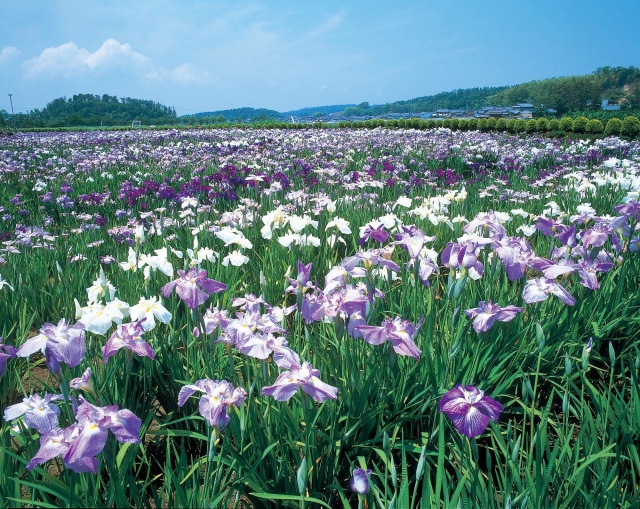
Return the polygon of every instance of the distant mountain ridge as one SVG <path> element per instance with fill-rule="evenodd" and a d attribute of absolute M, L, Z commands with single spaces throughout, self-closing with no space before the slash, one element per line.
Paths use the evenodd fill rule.
<path fill-rule="evenodd" d="M 77 94 L 69 98 L 64 97 L 53 100 L 44 109 L 10 115 L 6 110 L 0 110 L 0 127 L 9 125 L 20 127 L 102 126 L 130 125 L 132 121 L 139 121 L 144 125 L 161 125 L 230 122 L 292 121 L 301 122 L 326 121 L 328 117 L 345 119 L 361 117 L 373 117 L 399 113 L 410 115 L 442 109 L 466 111 L 488 106 L 509 106 L 519 103 L 531 103 L 536 113 L 553 112 L 557 115 L 605 109 L 602 104 L 608 104 L 607 110 L 640 110 L 640 69 L 633 67 L 600 67 L 591 74 L 538 80 L 512 86 L 467 88 L 378 105 L 366 103 L 310 107 L 282 112 L 270 109 L 249 107 L 197 113 L 178 117 L 174 109 L 149 100 L 116 97 L 107 95 Z"/>
<path fill-rule="evenodd" d="M 226 120 L 231 121 L 256 120 L 266 120 L 270 119 L 279 120 L 289 120 L 291 116 L 298 117 L 310 117 L 314 115 L 324 115 L 341 112 L 355 104 L 345 104 L 343 105 L 335 105 L 310 107 L 283 112 L 279 112 L 271 109 L 246 107 L 198 113 L 194 115 L 185 115 L 186 117 L 205 118 L 211 117 L 216 118 L 222 117 Z"/>
<path fill-rule="evenodd" d="M 340 105 L 305 108 L 281 113 L 273 110 L 242 108 L 247 114 L 245 119 L 256 118 L 262 115 L 278 120 L 288 120 L 291 116 L 309 118 L 316 114 L 325 114 L 342 113 L 343 117 L 378 116 L 393 113 L 410 113 L 433 112 L 439 109 L 448 109 L 473 110 L 487 105 L 508 106 L 523 102 L 532 103 L 536 109 L 555 110 L 558 114 L 589 109 L 599 109 L 602 99 L 609 99 L 610 103 L 616 104 L 632 109 L 640 109 L 640 69 L 633 67 L 600 67 L 591 74 L 538 80 L 512 86 L 484 87 L 457 89 L 451 91 L 378 105 L 370 105 L 367 101 L 356 105 Z M 239 118 L 226 115 L 239 110 L 222 110 L 210 114 L 223 116 L 231 121 Z M 197 114 L 196 117 L 207 115 Z"/>

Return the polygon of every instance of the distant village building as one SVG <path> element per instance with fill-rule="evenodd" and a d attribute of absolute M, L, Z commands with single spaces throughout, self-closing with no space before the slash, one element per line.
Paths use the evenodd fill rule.
<path fill-rule="evenodd" d="M 609 99 L 607 98 L 603 98 L 601 104 L 601 109 L 607 111 L 616 111 L 620 110 L 620 106 L 619 105 L 609 104 Z"/>

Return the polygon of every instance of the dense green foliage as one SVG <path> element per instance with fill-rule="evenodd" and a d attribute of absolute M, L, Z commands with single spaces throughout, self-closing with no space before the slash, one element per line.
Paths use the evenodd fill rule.
<path fill-rule="evenodd" d="M 299 117 L 300 116 L 313 116 L 319 114 L 327 115 L 327 114 L 343 112 L 347 108 L 355 106 L 354 104 L 344 104 L 342 105 L 319 106 L 317 107 L 308 107 L 300 109 L 283 112 L 282 111 L 282 115 L 285 119 L 291 116 Z"/>
<path fill-rule="evenodd" d="M 0 379 L 0 413 L 34 393 L 59 395 L 59 425 L 71 430 L 77 419 L 87 433 L 107 424 L 101 414 L 87 415 L 93 424 L 80 423 L 69 395 L 98 406 L 117 405 L 141 418 L 140 444 L 115 440 L 113 426 L 99 455 L 98 475 L 71 471 L 60 453 L 27 468 L 43 437 L 19 417 L 0 420 L 0 507 L 90 507 L 355 508 L 508 507 L 526 509 L 594 507 L 636 509 L 640 498 L 640 395 L 638 381 L 640 365 L 640 257 L 632 199 L 640 188 L 640 144 L 613 138 L 594 142 L 442 130 L 323 130 L 173 129 L 156 131 L 19 134 L 0 140 L 3 253 L 0 258 L 0 334 L 5 345 L 23 346 L 47 322 L 82 319 L 86 326 L 86 352 L 80 365 L 65 362 L 56 376 L 43 367 L 49 360 L 39 352 L 8 359 Z M 274 309 L 293 308 L 272 331 L 319 371 L 318 380 L 336 387 L 338 398 L 320 402 L 301 389 L 284 401 L 265 396 L 263 390 L 284 373 L 270 354 L 261 357 L 228 342 L 219 329 L 202 330 L 206 304 L 239 323 L 258 294 L 268 305 L 243 326 L 260 340 Z M 101 332 L 89 326 L 91 309 L 105 310 L 111 303 L 134 320 L 129 305 L 157 298 L 171 314 L 133 340 L 152 344 L 155 358 L 125 348 L 107 360 L 104 352 L 118 318 Z M 462 436 L 438 405 L 454 384 L 476 385 L 503 405 L 503 411 L 480 435 Z M 179 404 L 182 388 L 202 378 L 226 380 L 247 391 L 246 402 L 229 408 L 228 427 L 209 424 L 195 395 Z M 393 334 L 414 337 L 419 357 L 396 351 L 397 343 L 352 338 L 347 325 L 359 318 L 345 303 L 360 307 L 366 290 L 366 322 L 372 327 L 396 316 L 420 325 L 414 335 L 407 326 Z M 193 266 L 228 286 L 199 306 L 188 307 L 183 297 L 160 289 Z M 529 258 L 551 256 L 573 272 L 554 277 L 554 294 L 524 305 L 524 289 L 542 275 Z M 516 317 L 477 331 L 469 313 L 482 301 L 523 307 Z M 360 497 L 349 489 L 353 468 L 371 469 L 371 489 Z M 324 318 L 307 319 L 298 311 L 326 295 Z M 455 265 L 445 251 L 465 238 L 472 239 Z M 92 368 L 91 385 L 69 387 L 87 366 Z M 388 239 L 361 236 L 366 225 L 390 232 Z M 228 263 L 229 255 L 240 250 L 248 257 L 242 264 Z M 526 264 L 519 278 L 510 273 L 514 262 Z M 521 119 L 510 124 L 520 133 L 530 124 Z M 585 279 L 597 272 L 597 289 Z M 309 264 L 309 276 L 301 275 L 300 264 Z M 561 301 L 564 290 L 575 302 Z M 627 213 L 615 208 L 626 201 Z"/>
<path fill-rule="evenodd" d="M 555 78 L 530 82 L 507 88 L 488 98 L 489 102 L 505 106 L 527 101 L 531 102 L 538 108 L 544 109 L 553 108 L 560 114 L 585 110 L 600 110 L 602 98 L 608 98 L 612 103 L 617 103 L 626 108 L 636 109 L 640 108 L 640 69 L 632 66 L 628 68 L 620 67 L 613 68 L 608 66 L 598 69 L 590 75 Z M 611 114 L 618 114 L 621 112 L 605 112 Z"/>
<path fill-rule="evenodd" d="M 492 96 L 506 89 L 508 87 L 485 87 L 481 88 L 459 89 L 448 92 L 442 92 L 435 95 L 420 97 L 413 99 L 394 102 L 381 105 L 370 105 L 366 101 L 354 107 L 348 108 L 344 111 L 345 116 L 351 116 L 380 115 L 390 113 L 408 113 L 427 112 L 434 111 L 438 109 L 460 109 L 465 110 L 477 108 L 487 104 L 487 99 Z"/>
<path fill-rule="evenodd" d="M 283 115 L 279 112 L 274 110 L 263 108 L 258 108 L 244 107 L 240 108 L 198 113 L 192 116 L 199 120 L 208 117 L 222 117 L 224 120 L 231 121 L 258 120 L 281 119 Z"/>
<path fill-rule="evenodd" d="M 177 120 L 175 109 L 160 104 L 150 100 L 146 100 L 130 98 L 121 98 L 107 95 L 77 94 L 70 98 L 62 97 L 54 100 L 41 110 L 36 109 L 26 114 L 16 114 L 12 121 L 14 127 L 51 127 L 74 126 L 106 126 L 129 125 L 136 119 L 146 125 L 153 124 L 176 124 Z"/>

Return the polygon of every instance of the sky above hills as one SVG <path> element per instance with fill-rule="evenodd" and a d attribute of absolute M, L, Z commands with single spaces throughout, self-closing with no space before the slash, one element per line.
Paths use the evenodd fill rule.
<path fill-rule="evenodd" d="M 378 104 L 413 98 L 461 88 L 508 85 L 552 77 L 587 74 L 602 66 L 640 66 L 640 0 L 440 0 L 402 1 L 366 0 L 309 2 L 294 1 L 138 0 L 24 0 L 0 2 L 0 108 L 11 112 L 10 93 L 15 113 L 41 108 L 57 97 L 86 93 L 148 99 L 176 108 L 178 115 L 250 106 L 286 111 L 303 107 L 364 102 Z"/>

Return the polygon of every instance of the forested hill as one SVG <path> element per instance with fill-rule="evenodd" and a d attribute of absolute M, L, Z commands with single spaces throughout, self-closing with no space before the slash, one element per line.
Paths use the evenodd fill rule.
<path fill-rule="evenodd" d="M 459 109 L 466 110 L 478 108 L 486 104 L 487 98 L 506 89 L 508 87 L 486 87 L 480 88 L 459 89 L 449 92 L 442 92 L 436 95 L 420 97 L 413 99 L 378 105 L 369 105 L 368 101 L 353 107 L 347 108 L 344 112 L 345 116 L 359 116 L 364 115 L 373 116 L 391 113 L 409 113 L 432 112 L 438 109 Z"/>
<path fill-rule="evenodd" d="M 310 116 L 319 115 L 323 115 L 343 112 L 347 108 L 354 106 L 354 104 L 344 104 L 342 105 L 319 106 L 315 107 L 308 107 L 300 109 L 283 112 L 282 115 L 287 118 L 291 116 L 298 117 Z"/>
<path fill-rule="evenodd" d="M 240 121 L 249 120 L 256 121 L 273 119 L 274 120 L 288 120 L 291 116 L 298 117 L 302 117 L 318 115 L 323 115 L 340 112 L 353 105 L 346 104 L 344 105 L 335 105 L 310 107 L 283 112 L 262 108 L 254 108 L 248 107 L 197 113 L 192 117 L 199 118 L 207 118 L 219 121 Z"/>
<path fill-rule="evenodd" d="M 374 116 L 389 113 L 409 113 L 432 112 L 438 109 L 454 109 L 469 110 L 489 105 L 498 106 L 509 106 L 523 102 L 532 103 L 536 108 L 555 109 L 559 115 L 571 111 L 581 111 L 587 109 L 599 109 L 603 98 L 608 98 L 610 103 L 620 105 L 622 109 L 640 109 L 640 69 L 631 66 L 627 68 L 623 67 L 601 67 L 589 75 L 584 75 L 546 79 L 512 86 L 459 89 L 434 95 L 379 105 L 370 105 L 366 102 L 345 110 L 345 116 L 354 116 L 361 115 Z"/>
<path fill-rule="evenodd" d="M 630 109 L 640 109 L 640 69 L 633 67 L 628 68 L 622 67 L 606 67 L 600 68 L 590 75 L 574 76 L 548 79 L 530 82 L 508 88 L 487 98 L 490 103 L 499 106 L 506 106 L 522 102 L 531 102 L 538 107 L 551 108 L 556 109 L 560 115 L 570 111 L 580 111 L 588 108 L 599 109 L 603 98 L 607 98 L 611 102 Z"/>
<path fill-rule="evenodd" d="M 279 112 L 272 109 L 244 107 L 240 108 L 214 111 L 197 113 L 192 117 L 199 118 L 212 118 L 224 122 L 225 120 L 232 121 L 243 121 L 248 119 L 255 120 L 259 120 L 278 119 L 282 118 L 282 114 Z"/>
<path fill-rule="evenodd" d="M 140 120 L 144 125 L 154 124 L 158 125 L 176 123 L 177 117 L 174 109 L 149 100 L 136 99 L 127 97 L 121 98 L 107 95 L 77 94 L 70 98 L 62 97 L 54 100 L 41 110 L 35 109 L 27 115 L 18 114 L 16 120 L 20 123 L 27 123 L 34 127 L 45 126 L 49 127 L 62 126 L 73 126 L 98 125 L 110 126 L 131 124 L 132 120 Z M 26 119 L 21 119 L 22 115 Z"/>

